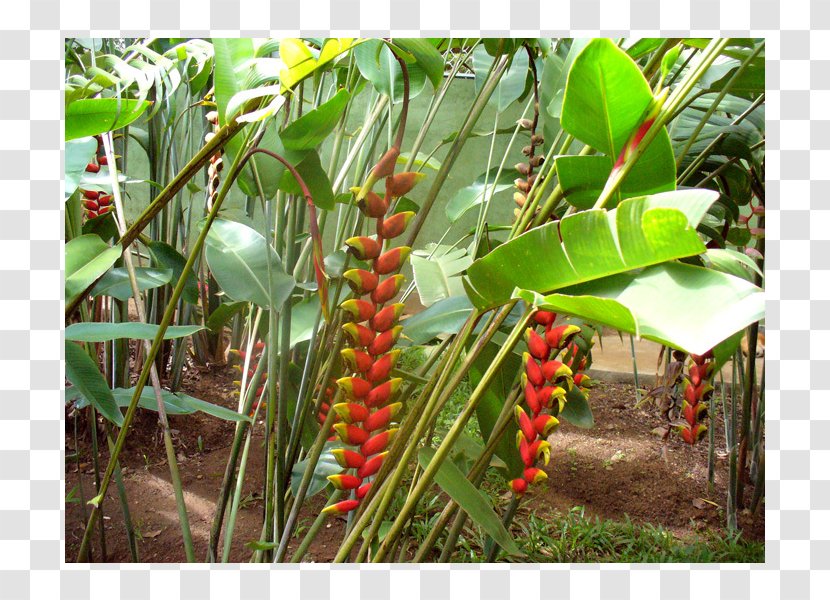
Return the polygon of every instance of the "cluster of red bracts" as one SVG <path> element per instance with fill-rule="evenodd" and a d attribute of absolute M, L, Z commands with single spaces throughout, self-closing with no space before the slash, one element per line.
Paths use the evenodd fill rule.
<path fill-rule="evenodd" d="M 97 191 L 81 189 L 82 199 L 84 214 L 87 219 L 92 219 L 109 212 L 114 209 L 112 202 L 112 195 L 102 193 Z M 96 158 L 86 166 L 85 171 L 92 173 L 98 173 L 101 166 L 107 165 L 107 158 L 103 146 L 103 141 L 101 136 L 96 136 L 97 143 Z"/>
<path fill-rule="evenodd" d="M 685 422 L 678 426 L 678 431 L 685 442 L 692 445 L 699 441 L 707 430 L 707 426 L 701 422 L 708 414 L 708 402 L 713 391 L 712 379 L 714 375 L 714 368 L 713 353 L 710 351 L 703 355 L 691 355 L 693 362 L 683 380 L 681 384 L 683 388 L 683 399 L 681 415 Z"/>
<path fill-rule="evenodd" d="M 565 324 L 554 327 L 555 314 L 547 311 L 537 311 L 534 315 L 535 324 L 545 327 L 543 336 L 536 332 L 535 327 L 529 327 L 525 334 L 528 351 L 523 355 L 524 371 L 522 378 L 526 403 L 530 413 L 520 406 L 515 407 L 514 414 L 519 430 L 517 434 L 517 446 L 525 468 L 522 476 L 511 481 L 510 486 L 515 495 L 521 497 L 527 490 L 529 485 L 545 480 L 547 476 L 545 472 L 535 466 L 540 459 L 547 465 L 550 457 L 550 445 L 546 438 L 558 427 L 559 422 L 556 417 L 564 407 L 566 393 L 574 384 L 571 368 L 556 358 L 580 330 L 576 325 Z"/>
<path fill-rule="evenodd" d="M 402 212 L 387 216 L 392 200 L 407 194 L 422 176 L 416 173 L 393 174 L 385 174 L 386 193 L 384 198 L 369 190 L 365 197 L 358 200 L 358 206 L 367 218 L 376 220 L 376 236 L 351 237 L 346 242 L 350 252 L 360 260 L 371 262 L 371 269 L 352 269 L 343 273 L 355 296 L 340 305 L 349 322 L 342 326 L 351 347 L 341 350 L 345 370 L 352 374 L 336 381 L 348 401 L 333 405 L 340 421 L 333 426 L 337 436 L 344 444 L 356 449 L 335 448 L 332 452 L 338 462 L 347 472 L 327 477 L 336 488 L 353 492 L 350 498 L 329 506 L 323 511 L 330 514 L 344 514 L 356 508 L 372 486 L 372 481 L 365 481 L 377 473 L 387 455 L 386 449 L 398 429 L 389 427 L 402 407 L 401 403 L 392 401 L 402 383 L 401 379 L 390 376 L 401 352 L 393 348 L 403 329 L 398 323 L 404 308 L 404 304 L 391 302 L 397 296 L 405 277 L 397 274 L 410 254 L 410 247 L 395 247 L 383 251 L 384 242 L 403 234 L 414 212 Z"/>
<path fill-rule="evenodd" d="M 247 381 L 250 382 L 257 368 L 264 349 L 264 343 L 260 341 L 253 344 L 247 375 Z M 236 356 L 240 359 L 240 363 L 232 367 L 241 374 L 244 368 L 244 362 L 247 356 L 247 352 L 243 350 L 230 349 L 229 354 Z M 267 381 L 267 372 L 262 375 L 258 388 L 255 393 L 255 398 L 259 399 L 262 395 Z M 253 417 L 256 407 L 255 403 L 251 409 L 249 416 Z M 234 381 L 234 385 L 241 385 L 241 376 L 239 380 Z M 263 399 L 262 404 L 263 410 L 267 405 Z"/>

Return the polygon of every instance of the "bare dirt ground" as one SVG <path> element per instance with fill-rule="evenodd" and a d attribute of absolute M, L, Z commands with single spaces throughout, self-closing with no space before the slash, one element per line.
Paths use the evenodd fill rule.
<path fill-rule="evenodd" d="M 717 459 L 714 493 L 707 491 L 707 452 L 705 443 L 691 448 L 672 435 L 666 443 L 650 431 L 662 422 L 654 410 L 637 408 L 632 386 L 600 383 L 589 398 L 597 425 L 589 431 L 564 423 L 550 439 L 553 448 L 545 491 L 532 492 L 538 513 L 584 506 L 587 515 L 618 520 L 628 515 L 634 522 L 661 524 L 681 538 L 708 528 L 719 530 L 723 528 L 727 471 L 725 458 Z M 122 461 L 128 498 L 138 540 L 139 557 L 142 562 L 180 562 L 185 560 L 176 506 L 155 413 L 143 412 L 128 439 Z M 189 416 L 170 416 L 198 561 L 206 558 L 210 527 L 235 425 L 198 413 Z M 230 555 L 231 562 L 248 561 L 252 552 L 245 544 L 260 537 L 263 520 L 263 503 L 259 495 L 264 475 L 263 428 L 259 423 L 254 431 L 239 514 Z M 224 368 L 188 375 L 184 392 L 235 409 L 233 371 Z M 110 486 L 104 505 L 107 562 L 127 562 L 131 560 L 115 484 Z M 94 494 L 93 466 L 88 456 L 89 435 L 80 439 L 81 465 L 69 461 L 66 468 L 66 494 L 81 482 L 86 500 Z M 332 560 L 343 533 L 343 521 L 333 518 L 319 535 L 305 559 L 323 562 Z M 83 521 L 80 502 L 66 504 L 66 559 L 74 561 L 83 532 Z M 745 537 L 756 540 L 764 538 L 763 507 L 757 516 L 740 515 Z M 318 494 L 301 513 L 301 525 L 309 525 L 325 501 Z M 73 419 L 66 419 L 67 454 L 74 452 Z M 97 532 L 93 544 L 93 561 L 102 561 Z M 723 439 L 719 439 L 718 450 L 723 457 Z"/>

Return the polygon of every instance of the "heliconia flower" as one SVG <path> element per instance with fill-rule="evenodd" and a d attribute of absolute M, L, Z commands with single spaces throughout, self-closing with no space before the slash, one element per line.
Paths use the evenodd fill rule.
<path fill-rule="evenodd" d="M 399 149 L 393 146 L 380 159 L 373 168 L 371 175 L 377 180 L 393 175 L 395 167 L 400 151 Z"/>
<path fill-rule="evenodd" d="M 383 332 L 390 329 L 396 325 L 405 307 L 404 303 L 394 303 L 378 311 L 370 320 L 369 326 L 376 332 Z"/>
<path fill-rule="evenodd" d="M 356 322 L 361 322 L 369 320 L 375 315 L 376 307 L 374 304 L 368 301 L 359 299 L 350 299 L 341 303 L 340 307 L 351 315 L 352 320 Z"/>
<path fill-rule="evenodd" d="M 92 200 L 96 200 L 99 198 L 100 192 L 96 191 L 88 190 L 81 190 L 83 195 L 86 199 Z"/>
<path fill-rule="evenodd" d="M 376 454 L 385 450 L 389 443 L 398 431 L 396 427 L 395 429 L 389 429 L 375 435 L 362 444 L 360 450 L 361 454 L 367 457 Z"/>
<path fill-rule="evenodd" d="M 100 171 L 100 166 L 96 163 L 90 163 L 86 166 L 85 170 L 86 172 L 97 173 Z"/>
<path fill-rule="evenodd" d="M 377 473 L 389 452 L 382 452 L 369 459 L 358 469 L 357 474 L 358 477 L 363 478 L 368 477 Z"/>
<path fill-rule="evenodd" d="M 401 351 L 396 349 L 377 359 L 371 366 L 366 375 L 367 380 L 371 383 L 378 383 L 387 378 L 397 362 L 400 352 Z"/>
<path fill-rule="evenodd" d="M 549 360 L 542 364 L 541 369 L 544 379 L 555 382 L 561 379 L 572 379 L 573 374 L 570 368 L 559 361 L 555 360 Z"/>
<path fill-rule="evenodd" d="M 583 373 L 576 373 L 573 377 L 574 384 L 580 388 L 589 388 L 593 386 L 593 380 L 589 377 Z"/>
<path fill-rule="evenodd" d="M 349 490 L 358 488 L 362 483 L 362 479 L 356 476 L 348 474 L 337 474 L 333 475 L 329 475 L 327 478 L 333 485 L 336 489 L 343 490 Z"/>
<path fill-rule="evenodd" d="M 82 203 L 85 209 L 89 210 L 90 211 L 97 211 L 98 207 L 98 203 L 95 201 L 87 200 L 83 200 Z"/>
<path fill-rule="evenodd" d="M 375 356 L 382 354 L 388 351 L 393 347 L 400 335 L 403 329 L 403 326 L 396 326 L 391 329 L 385 331 L 376 336 L 367 349 L 369 354 Z"/>
<path fill-rule="evenodd" d="M 359 209 L 368 217 L 373 218 L 382 218 L 386 213 L 388 209 L 388 204 L 386 200 L 374 192 L 368 191 L 365 197 L 358 200 L 357 204 Z"/>
<path fill-rule="evenodd" d="M 525 393 L 525 399 L 533 415 L 537 415 L 541 411 L 542 407 L 538 397 L 538 394 L 534 386 L 529 382 L 525 373 L 522 373 L 522 380 Z"/>
<path fill-rule="evenodd" d="M 375 290 L 378 284 L 378 276 L 370 271 L 359 269 L 351 269 L 343 273 L 343 275 L 353 292 L 358 295 L 363 295 Z"/>
<path fill-rule="evenodd" d="M 713 348 L 701 355 L 692 354 L 691 357 L 696 364 L 701 364 L 708 360 L 714 359 L 714 355 Z"/>
<path fill-rule="evenodd" d="M 524 410 L 519 406 L 514 406 L 514 418 L 520 430 L 520 433 L 528 440 L 532 440 L 537 437 L 537 433 L 533 425 L 533 423 Z"/>
<path fill-rule="evenodd" d="M 681 436 L 686 443 L 693 445 L 702 438 L 707 430 L 707 426 L 703 424 L 698 424 L 691 428 L 685 426 L 680 428 L 680 432 Z"/>
<path fill-rule="evenodd" d="M 369 411 L 365 406 L 355 403 L 338 403 L 333 406 L 334 409 L 344 422 L 348 424 L 363 422 L 369 417 Z M 364 427 L 368 431 L 372 431 L 367 428 L 364 425 Z"/>
<path fill-rule="evenodd" d="M 543 408 L 549 408 L 555 400 L 556 402 L 557 400 L 560 412 L 564 406 L 565 400 L 568 392 L 562 387 L 555 385 L 549 385 L 541 388 L 538 392 L 537 396 L 539 401 Z"/>
<path fill-rule="evenodd" d="M 350 348 L 341 349 L 341 356 L 351 371 L 359 373 L 366 373 L 372 366 L 374 361 L 370 355 L 363 351 Z"/>
<path fill-rule="evenodd" d="M 401 403 L 392 403 L 374 412 L 365 419 L 363 425 L 364 429 L 370 432 L 386 427 L 401 409 L 402 405 Z"/>
<path fill-rule="evenodd" d="M 543 310 L 539 310 L 534 313 L 533 317 L 535 322 L 540 325 L 547 326 L 545 327 L 552 325 L 556 318 L 556 314 L 552 312 Z"/>
<path fill-rule="evenodd" d="M 403 172 L 391 176 L 386 179 L 386 191 L 389 196 L 393 198 L 397 198 L 403 196 L 413 189 L 418 182 L 425 177 L 425 174 L 416 172 Z"/>
<path fill-rule="evenodd" d="M 395 214 L 381 221 L 378 221 L 377 230 L 379 236 L 385 239 L 393 239 L 402 234 L 406 229 L 408 224 L 415 215 L 413 211 L 405 211 Z"/>
<path fill-rule="evenodd" d="M 101 156 L 97 158 L 98 164 L 102 166 L 106 166 L 108 164 L 108 160 L 106 155 L 101 155 Z"/>
<path fill-rule="evenodd" d="M 543 415 L 539 414 L 533 420 L 533 427 L 538 434 L 544 438 L 547 438 L 559 425 L 559 420 L 555 417 L 551 415 Z"/>
<path fill-rule="evenodd" d="M 509 485 L 511 489 L 516 496 L 520 497 L 527 491 L 528 487 L 528 483 L 525 479 L 521 478 L 517 478 L 510 481 Z"/>
<path fill-rule="evenodd" d="M 380 255 L 374 260 L 373 267 L 375 272 L 382 275 L 391 273 L 400 269 L 403 264 L 411 252 L 411 248 L 406 246 L 399 246 L 391 249 Z"/>
<path fill-rule="evenodd" d="M 543 481 L 547 479 L 548 477 L 546 472 L 538 468 L 533 467 L 529 467 L 524 470 L 523 476 L 525 480 L 530 484 L 536 484 Z"/>
<path fill-rule="evenodd" d="M 538 334 L 533 328 L 527 328 L 524 335 L 527 346 L 530 353 L 534 358 L 541 360 L 547 360 L 550 354 L 551 349 L 543 337 Z"/>
<path fill-rule="evenodd" d="M 574 336 L 582 330 L 579 327 L 571 324 L 565 324 L 549 329 L 546 333 L 545 338 L 550 347 L 559 350 L 567 346 Z"/>
<path fill-rule="evenodd" d="M 544 460 L 544 464 L 547 465 L 550 457 L 550 443 L 538 437 L 534 442 L 529 442 L 521 432 L 517 432 L 517 446 L 519 450 L 521 458 L 527 467 L 532 466 L 541 456 Z"/>
<path fill-rule="evenodd" d="M 370 408 L 381 406 L 388 402 L 397 392 L 403 380 L 400 378 L 393 378 L 373 388 L 369 393 L 365 400 L 366 406 Z"/>
<path fill-rule="evenodd" d="M 98 199 L 98 205 L 103 207 L 110 206 L 112 202 L 113 196 L 106 194 L 101 194 Z"/>
<path fill-rule="evenodd" d="M 356 494 L 356 498 L 360 499 L 364 498 L 371 488 L 372 486 L 372 481 L 363 485 L 357 489 Z"/>
<path fill-rule="evenodd" d="M 684 401 L 690 404 L 696 404 L 697 398 L 694 385 L 689 381 L 685 379 L 685 387 L 683 391 Z"/>
<path fill-rule="evenodd" d="M 379 256 L 382 249 L 381 244 L 376 240 L 372 238 L 364 236 L 348 238 L 345 243 L 356 257 L 361 260 L 372 260 Z"/>
<path fill-rule="evenodd" d="M 359 506 L 359 501 L 352 499 L 346 500 L 324 507 L 321 512 L 328 515 L 341 515 L 346 514 Z"/>
<path fill-rule="evenodd" d="M 335 448 L 330 451 L 335 458 L 339 465 L 345 469 L 348 468 L 360 468 L 365 464 L 366 460 L 364 456 L 358 452 L 342 448 Z"/>
<path fill-rule="evenodd" d="M 529 353 L 525 352 L 523 355 L 523 364 L 525 373 L 529 382 L 535 386 L 539 386 L 545 383 L 545 377 L 539 364 L 533 359 Z"/>
<path fill-rule="evenodd" d="M 369 433 L 357 426 L 344 423 L 336 423 L 333 427 L 336 433 L 344 444 L 356 446 L 364 444 L 369 438 Z M 364 456 L 367 454 L 362 452 Z"/>
<path fill-rule="evenodd" d="M 375 332 L 367 327 L 351 322 L 352 323 L 347 323 L 342 326 L 343 331 L 348 335 L 354 345 L 358 346 L 365 347 L 371 344 L 375 337 Z"/>
<path fill-rule="evenodd" d="M 357 400 L 365 398 L 372 390 L 371 384 L 367 381 L 358 377 L 344 377 L 337 380 L 336 383 L 349 400 Z"/>
<path fill-rule="evenodd" d="M 381 305 L 392 299 L 398 292 L 405 278 L 402 274 L 396 274 L 386 279 L 376 286 L 376 287 L 371 294 L 371 300 L 377 304 Z"/>

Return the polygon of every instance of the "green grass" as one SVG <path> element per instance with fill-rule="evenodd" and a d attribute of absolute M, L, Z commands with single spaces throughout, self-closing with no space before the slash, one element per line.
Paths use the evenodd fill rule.
<path fill-rule="evenodd" d="M 739 534 L 709 532 L 697 535 L 695 539 L 679 539 L 662 527 L 650 524 L 638 525 L 628 520 L 622 522 L 586 517 L 582 507 L 576 507 L 565 515 L 559 513 L 543 518 L 532 514 L 526 519 L 517 519 L 513 529 L 514 537 L 531 562 L 621 562 L 625 563 L 664 562 L 733 562 L 744 563 L 764 561 L 764 543 L 744 540 Z"/>

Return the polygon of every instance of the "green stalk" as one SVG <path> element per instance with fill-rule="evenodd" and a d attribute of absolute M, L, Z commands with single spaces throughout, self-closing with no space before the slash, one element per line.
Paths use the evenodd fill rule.
<path fill-rule="evenodd" d="M 519 504 L 519 497 L 514 494 L 502 519 L 502 524 L 507 528 L 511 523 Z M 485 562 L 490 563 L 495 561 L 498 551 L 500 547 L 495 543 L 493 539 L 488 536 L 485 542 L 485 547 L 486 557 Z"/>
<path fill-rule="evenodd" d="M 479 401 L 486 391 L 504 359 L 511 352 L 522 336 L 524 329 L 533 309 L 529 307 L 514 328 L 488 368 L 483 375 L 481 380 L 472 393 L 465 408 L 456 420 L 437 450 L 435 455 L 425 470 L 420 481 L 413 492 L 407 499 L 401 511 L 398 515 L 380 546 L 372 562 L 380 562 L 385 556 L 391 543 L 400 533 L 405 522 L 411 515 L 415 505 L 431 484 L 437 471 L 445 460 L 467 422 L 472 415 Z M 505 307 L 511 308 L 515 301 Z"/>
<path fill-rule="evenodd" d="M 92 459 L 96 491 L 100 494 L 101 484 L 99 457 L 99 452 L 97 426 L 97 412 L 91 403 L 89 407 L 90 419 L 90 432 L 92 447 Z M 98 515 L 99 538 L 101 554 L 101 562 L 107 562 L 106 539 L 103 510 Z M 103 496 L 100 503 L 103 504 Z"/>
<path fill-rule="evenodd" d="M 106 493 L 115 468 L 115 464 L 123 448 L 129 428 L 134 418 L 142 391 L 149 377 L 151 364 L 160 348 L 166 331 L 173 319 L 177 303 L 183 292 L 188 275 L 200 253 L 210 227 L 217 216 L 236 174 L 242 158 L 240 153 L 229 171 L 234 175 L 227 178 L 190 253 L 160 322 L 158 331 L 154 339 L 142 370 L 136 383 L 135 391 L 126 412 L 123 425 L 116 440 L 114 450 L 110 457 L 102 482 L 102 486 L 96 498 L 90 501 L 93 506 L 76 560 L 81 563 L 87 555 L 94 520 L 100 512 L 100 503 Z M 136 228 L 139 221 L 134 224 L 135 235 L 131 239 L 129 230 L 121 239 L 131 243 L 144 226 Z M 162 202 L 159 198 L 153 203 L 159 211 L 172 194 Z M 179 188 L 185 184 L 188 179 L 183 179 Z M 224 138 L 230 137 L 227 132 L 232 130 L 227 129 Z M 213 153 L 220 145 L 212 148 Z"/>
<path fill-rule="evenodd" d="M 134 563 L 139 563 L 139 558 L 137 544 L 133 523 L 131 516 L 126 490 L 123 479 L 120 463 L 118 463 L 114 472 L 114 476 L 117 488 L 122 511 L 131 558 Z M 109 422 L 105 421 L 108 448 L 112 453 L 113 443 L 111 433 L 111 428 Z"/>
<path fill-rule="evenodd" d="M 290 563 L 299 563 L 305 555 L 318 533 L 322 526 L 326 521 L 329 516 L 321 511 L 316 518 L 297 549 L 293 554 Z M 326 507 L 336 503 L 342 498 L 343 492 L 340 490 L 333 490 L 326 504 Z"/>
<path fill-rule="evenodd" d="M 236 519 L 241 498 L 249 451 L 252 437 L 252 429 L 248 428 L 240 464 L 238 476 L 227 524 L 225 531 L 222 561 L 224 563 L 228 562 L 232 543 Z"/>

